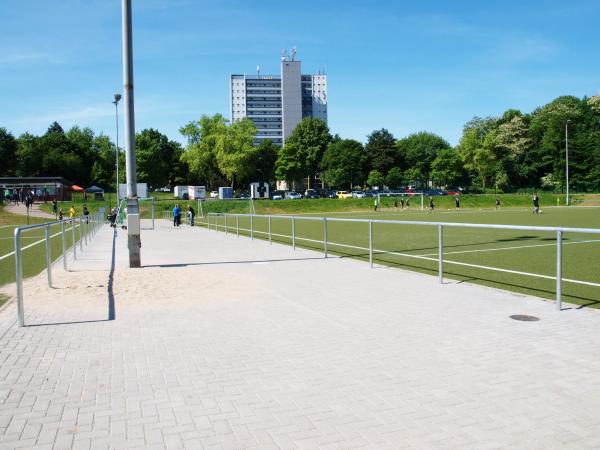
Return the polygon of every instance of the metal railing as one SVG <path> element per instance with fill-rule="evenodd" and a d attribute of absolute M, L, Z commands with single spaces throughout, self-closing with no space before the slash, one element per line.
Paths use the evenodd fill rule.
<path fill-rule="evenodd" d="M 300 240 L 321 243 L 323 247 L 324 257 L 328 258 L 328 246 L 338 246 L 369 251 L 369 265 L 373 267 L 373 253 L 390 253 L 402 256 L 433 261 L 437 261 L 438 278 L 441 284 L 444 280 L 444 263 L 481 269 L 528 276 L 552 280 L 556 280 L 556 301 L 558 310 L 562 310 L 562 281 L 590 286 L 600 287 L 600 283 L 563 278 L 562 270 L 563 254 L 563 233 L 588 234 L 600 234 L 600 229 L 560 227 L 528 226 L 512 225 L 440 222 L 339 218 L 280 215 L 264 215 L 213 213 L 207 213 L 205 223 L 200 221 L 198 225 L 206 225 L 209 230 L 213 229 L 217 231 L 222 227 L 227 234 L 230 228 L 234 228 L 228 224 L 228 217 L 235 217 L 235 227 L 236 235 L 240 236 L 240 231 L 248 232 L 252 240 L 255 234 L 265 234 L 270 244 L 274 236 L 291 238 L 292 248 L 296 249 L 296 242 Z M 533 231 L 555 233 L 556 239 L 556 275 L 552 276 L 461 262 L 444 260 L 443 253 L 444 228 L 458 228 Z M 437 258 L 375 249 L 373 242 L 373 224 L 425 226 L 426 227 L 437 227 Z M 368 225 L 369 244 L 368 248 L 332 242 L 328 240 L 327 229 L 329 222 L 342 222 L 363 223 Z M 298 237 L 296 233 L 296 224 L 298 220 L 323 222 L 323 240 Z M 292 235 L 272 234 L 271 222 L 273 218 L 291 220 Z M 260 218 L 268 221 L 267 232 L 256 230 L 254 226 L 254 218 Z M 239 217 L 249 217 L 250 229 L 240 228 Z M 218 217 L 223 217 L 223 225 L 219 224 Z M 211 216 L 214 220 L 211 225 Z"/>
<path fill-rule="evenodd" d="M 68 270 L 67 265 L 67 233 L 66 224 L 71 226 L 73 261 L 77 260 L 77 245 L 79 245 L 79 250 L 83 251 L 84 242 L 87 245 L 103 223 L 103 218 L 104 210 L 81 217 L 77 217 L 40 224 L 16 227 L 14 231 L 15 247 L 16 285 L 18 323 L 21 327 L 25 325 L 24 316 L 23 293 L 23 262 L 22 251 L 44 241 L 45 243 L 45 261 L 47 276 L 48 287 L 52 288 L 52 266 L 51 239 L 60 235 L 62 240 L 62 258 L 64 270 Z M 40 240 L 21 249 L 21 238 L 23 233 L 29 231 L 38 229 L 44 229 L 44 239 Z M 61 231 L 53 235 L 49 232 L 52 226 L 60 225 Z M 76 238 L 75 228 L 79 228 L 78 239 Z"/>

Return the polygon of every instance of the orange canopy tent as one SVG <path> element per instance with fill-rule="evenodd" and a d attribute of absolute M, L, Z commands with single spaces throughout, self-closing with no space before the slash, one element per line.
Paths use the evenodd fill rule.
<path fill-rule="evenodd" d="M 84 188 L 81 187 L 77 185 L 72 185 L 71 189 L 74 191 L 80 191 L 80 192 L 84 191 Z"/>

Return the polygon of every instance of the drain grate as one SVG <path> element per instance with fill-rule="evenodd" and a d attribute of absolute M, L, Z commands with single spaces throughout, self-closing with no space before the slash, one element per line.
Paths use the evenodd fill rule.
<path fill-rule="evenodd" d="M 529 315 L 511 315 L 510 318 L 515 320 L 522 321 L 538 321 L 541 320 L 537 317 Z"/>

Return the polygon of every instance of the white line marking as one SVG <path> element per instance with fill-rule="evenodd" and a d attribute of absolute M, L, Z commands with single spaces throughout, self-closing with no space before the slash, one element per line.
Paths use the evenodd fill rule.
<path fill-rule="evenodd" d="M 546 244 L 538 244 L 518 246 L 492 248 L 486 249 L 470 250 L 447 252 L 444 251 L 443 255 L 462 254 L 472 253 L 487 252 L 498 251 L 519 249 L 541 247 L 549 246 L 556 247 L 556 243 L 550 243 Z M 600 242 L 600 240 L 583 240 L 581 241 L 563 242 L 563 245 L 575 244 L 590 243 L 596 243 Z M 429 254 L 422 254 L 419 256 L 437 256 L 439 253 L 431 253 Z"/>

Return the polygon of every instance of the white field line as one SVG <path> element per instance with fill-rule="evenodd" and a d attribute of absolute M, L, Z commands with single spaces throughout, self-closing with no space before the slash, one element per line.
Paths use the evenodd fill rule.
<path fill-rule="evenodd" d="M 448 252 L 443 251 L 443 255 L 463 254 L 471 253 L 488 252 L 508 250 L 540 247 L 544 247 L 549 246 L 556 247 L 556 243 L 549 243 L 547 244 L 536 244 L 519 246 L 503 247 L 485 249 L 471 250 L 458 251 Z M 563 240 L 563 245 L 590 243 L 596 243 L 600 242 L 600 240 L 581 240 L 583 241 L 564 242 Z M 437 253 L 432 253 L 428 254 L 423 254 L 419 256 L 437 256 Z"/>
<path fill-rule="evenodd" d="M 30 248 L 40 243 L 45 241 L 45 239 L 40 240 L 21 248 L 21 250 L 25 250 Z M 0 261 L 9 257 L 15 254 L 15 251 L 11 251 L 13 252 L 0 256 Z M 53 238 L 57 236 L 62 234 L 62 230 L 61 232 L 51 235 L 50 238 Z M 69 230 L 73 229 L 70 227 L 65 229 L 65 233 Z M 80 225 L 76 225 L 77 228 Z"/>
<path fill-rule="evenodd" d="M 521 275 L 535 277 L 552 280 L 556 280 L 556 276 L 550 276 L 541 274 L 505 269 L 454 261 L 444 259 L 443 264 L 453 264 L 468 267 Z M 400 256 L 436 262 L 439 260 L 428 256 L 410 254 L 377 249 L 373 248 L 373 254 L 390 254 L 396 256 Z M 328 246 L 336 246 L 350 248 L 369 252 L 369 248 L 338 243 L 327 241 Z M 600 283 L 590 282 L 566 278 L 562 278 L 562 281 L 577 284 L 600 287 Z M 323 243 L 323 241 L 308 238 L 304 238 L 296 236 L 295 241 L 305 241 L 317 243 Z M 288 235 L 279 234 L 275 233 L 271 233 L 272 236 L 282 237 L 291 239 L 292 237 Z M 253 230 L 253 234 L 263 234 L 268 235 L 268 232 Z M 235 234 L 236 227 L 228 226 L 229 229 L 233 228 L 234 232 L 230 231 L 231 234 Z M 251 230 L 239 227 L 239 230 L 249 232 Z M 219 227 L 224 229 L 224 225 L 217 225 Z"/>

